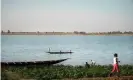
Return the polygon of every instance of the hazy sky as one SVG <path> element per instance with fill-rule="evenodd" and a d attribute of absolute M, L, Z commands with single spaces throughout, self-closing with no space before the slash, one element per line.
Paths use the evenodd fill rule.
<path fill-rule="evenodd" d="M 2 26 L 2 30 L 7 31 L 8 29 L 12 31 L 66 31 L 64 32 L 71 31 L 82 31 L 91 32 L 114 31 L 118 31 L 116 30 L 125 31 L 133 31 L 133 0 L 2 0 L 1 5 L 2 5 L 1 8 Z"/>

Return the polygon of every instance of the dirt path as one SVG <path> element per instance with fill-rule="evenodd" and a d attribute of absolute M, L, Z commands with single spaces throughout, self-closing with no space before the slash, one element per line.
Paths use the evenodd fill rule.
<path fill-rule="evenodd" d="M 107 78 L 102 77 L 92 78 L 85 78 L 73 79 L 61 79 L 64 80 L 133 80 L 133 76 L 122 76 L 120 77 L 105 77 Z"/>

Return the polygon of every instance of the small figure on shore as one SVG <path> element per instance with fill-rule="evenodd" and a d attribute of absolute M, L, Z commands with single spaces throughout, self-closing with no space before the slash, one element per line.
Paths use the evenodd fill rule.
<path fill-rule="evenodd" d="M 95 61 L 91 60 L 91 65 L 95 65 L 97 63 Z"/>
<path fill-rule="evenodd" d="M 119 64 L 117 64 L 121 61 L 118 61 L 118 54 L 116 53 L 114 54 L 113 63 L 113 68 L 109 76 L 113 75 L 112 74 L 112 73 L 117 72 L 119 75 L 120 70 L 119 72 Z"/>
<path fill-rule="evenodd" d="M 90 64 L 89 66 L 88 62 L 86 62 L 85 66 L 89 68 L 90 68 Z"/>

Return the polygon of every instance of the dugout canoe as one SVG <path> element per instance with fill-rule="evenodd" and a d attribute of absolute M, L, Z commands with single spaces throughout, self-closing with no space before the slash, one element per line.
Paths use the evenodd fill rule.
<path fill-rule="evenodd" d="M 33 64 L 38 65 L 42 64 L 45 65 L 50 65 L 55 64 L 68 60 L 70 58 L 66 58 L 66 59 L 52 60 L 44 61 L 35 61 L 21 62 L 1 62 L 1 65 L 35 65 Z"/>

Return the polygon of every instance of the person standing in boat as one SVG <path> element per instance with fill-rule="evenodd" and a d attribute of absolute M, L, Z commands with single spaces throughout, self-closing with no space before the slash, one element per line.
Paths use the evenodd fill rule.
<path fill-rule="evenodd" d="M 70 55 L 72 53 L 70 49 Z"/>
<path fill-rule="evenodd" d="M 119 73 L 120 72 L 119 68 L 119 64 L 117 64 L 121 61 L 118 61 L 118 54 L 116 53 L 114 54 L 113 63 L 113 68 L 110 74 L 111 77 L 112 73 L 116 72 Z"/>
<path fill-rule="evenodd" d="M 50 53 L 50 49 L 49 47 L 49 51 Z"/>

